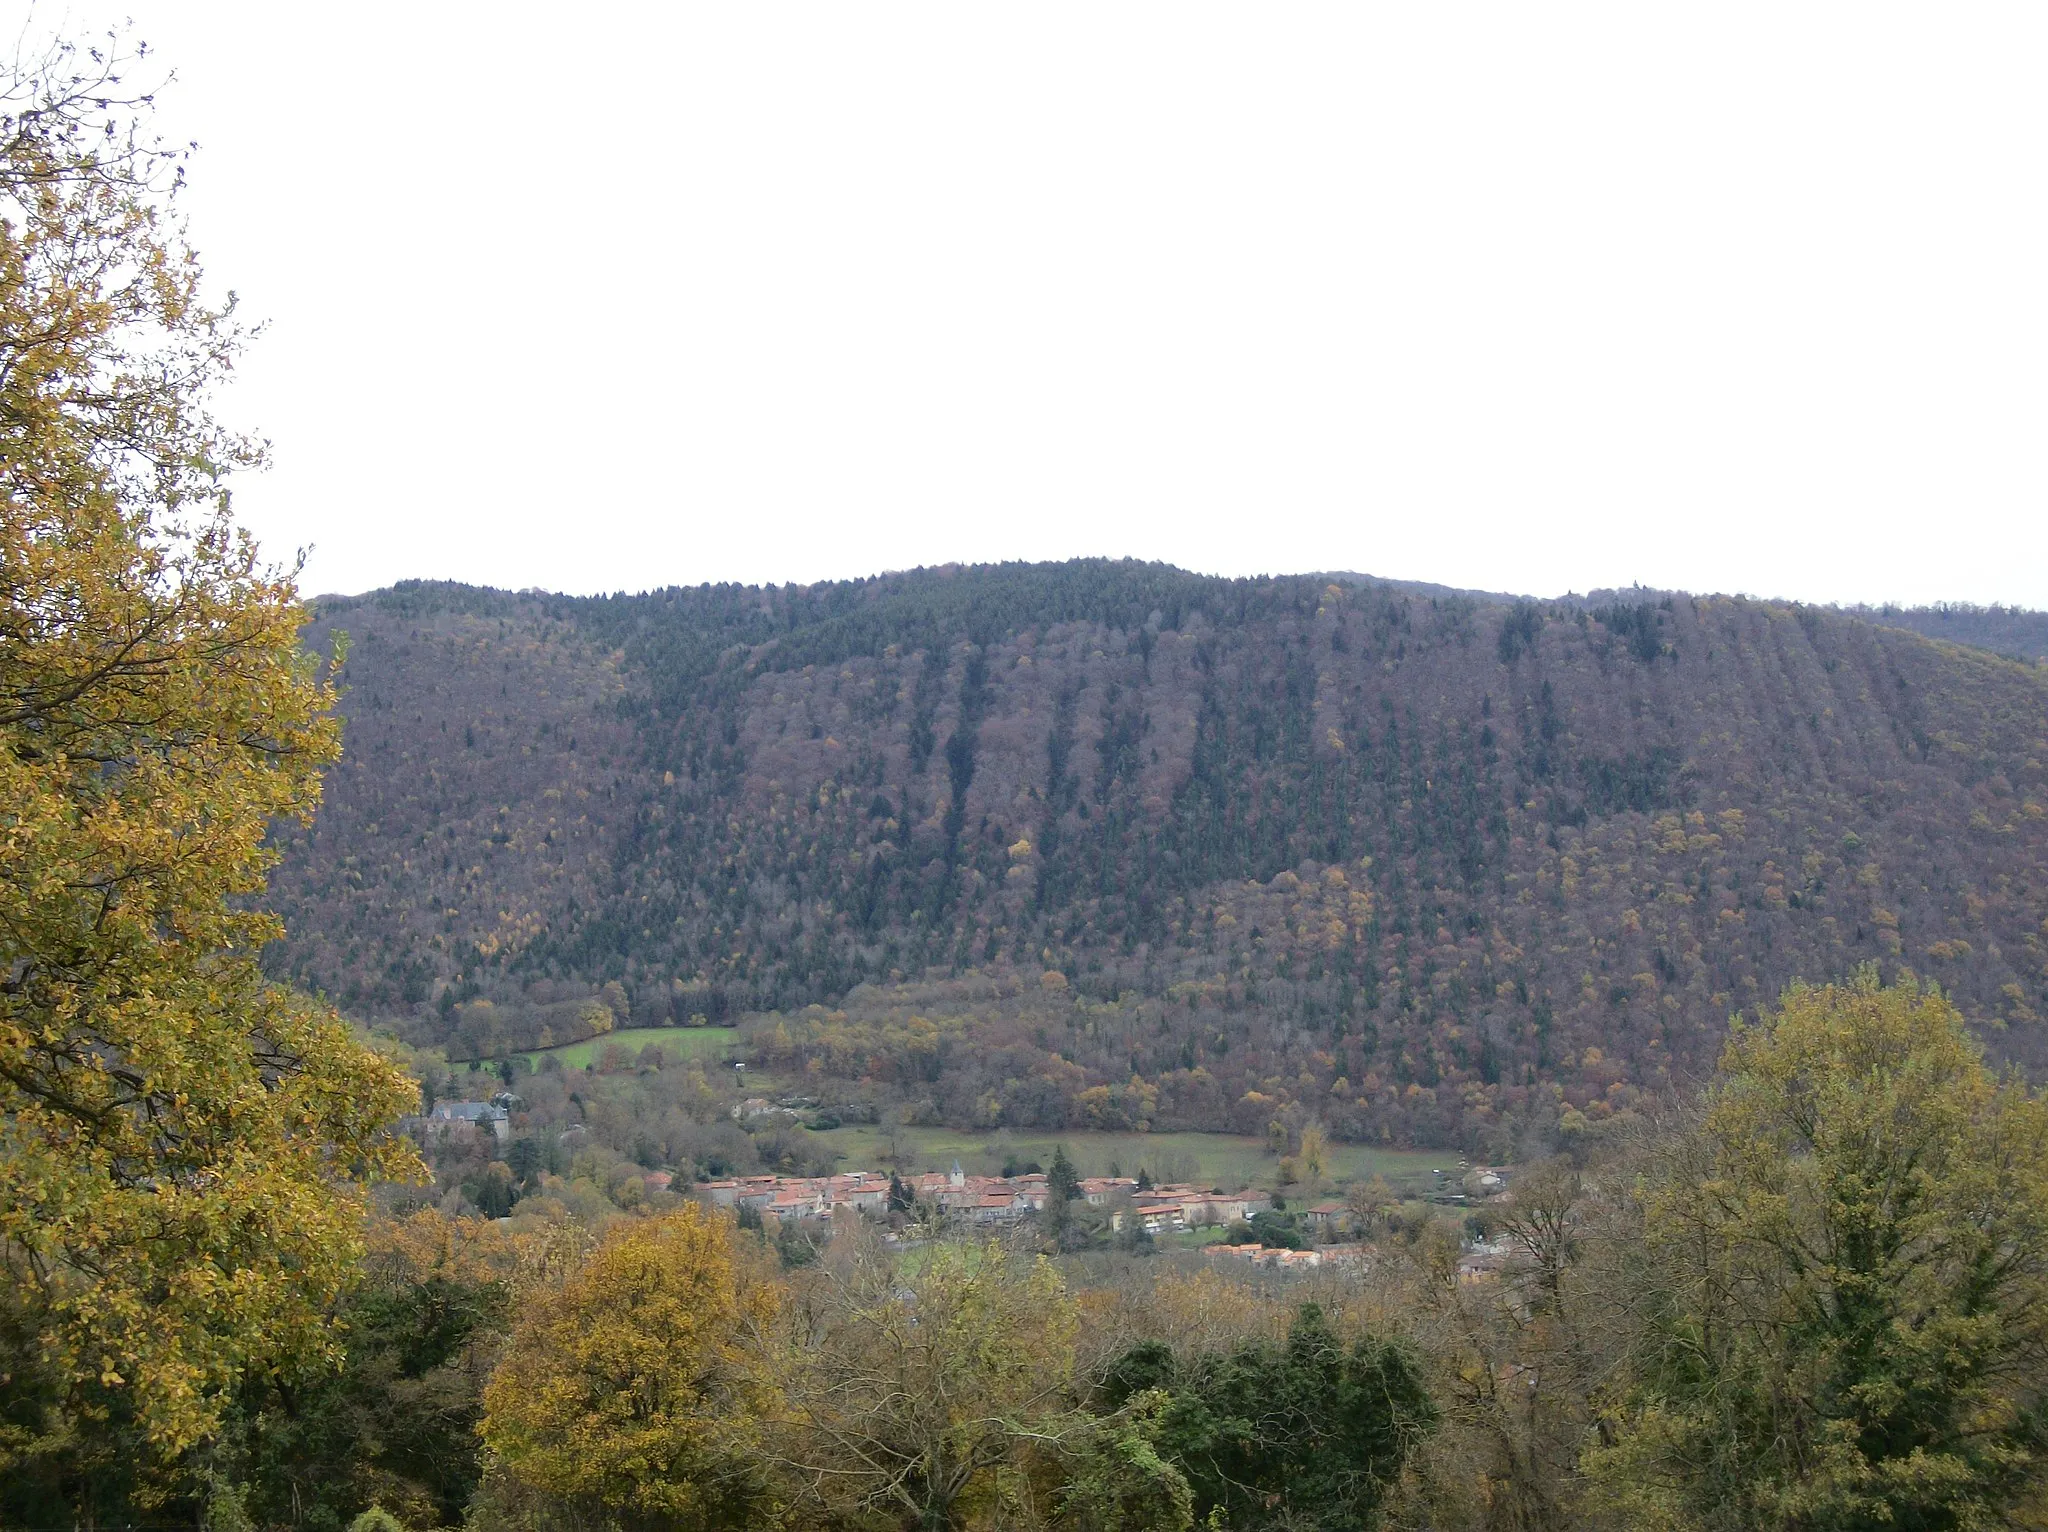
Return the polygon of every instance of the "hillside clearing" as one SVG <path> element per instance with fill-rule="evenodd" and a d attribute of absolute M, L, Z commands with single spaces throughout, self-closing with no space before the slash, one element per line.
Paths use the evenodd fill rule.
<path fill-rule="evenodd" d="M 646 1027 L 622 1029 L 551 1049 L 535 1050 L 515 1055 L 537 1070 L 544 1059 L 553 1058 L 566 1069 L 579 1069 L 596 1062 L 608 1046 L 622 1046 L 635 1056 L 648 1045 L 660 1046 L 671 1060 L 694 1057 L 721 1062 L 738 1034 L 735 1027 Z"/>

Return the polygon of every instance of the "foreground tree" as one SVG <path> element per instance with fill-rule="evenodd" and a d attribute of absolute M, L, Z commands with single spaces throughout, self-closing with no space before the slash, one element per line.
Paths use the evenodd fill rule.
<path fill-rule="evenodd" d="M 1955 1529 L 2007 1525 L 2023 1507 L 2038 1520 L 2048 1471 L 2048 1108 L 2018 1082 L 1991 1075 L 1953 1007 L 1933 988 L 1882 987 L 1870 972 L 1845 985 L 1789 990 L 1776 1014 L 1732 1037 L 1697 1131 L 1666 1152 L 1645 1204 L 1651 1323 L 1613 1446 L 1592 1453 L 1588 1466 L 1624 1522 L 1635 1527 Z"/>
<path fill-rule="evenodd" d="M 747 1527 L 770 1520 L 753 1451 L 758 1423 L 771 1398 L 753 1361 L 779 1299 L 755 1252 L 741 1247 L 728 1220 L 691 1203 L 671 1215 L 626 1223 L 558 1290 L 543 1289 L 530 1296 L 485 1393 L 481 1438 L 511 1478 L 568 1513 L 626 1525 L 677 1529 Z"/>
<path fill-rule="evenodd" d="M 244 1390 L 209 1458 L 223 1475 L 244 1489 L 241 1506 L 257 1525 L 332 1532 L 379 1506 L 408 1528 L 459 1525 L 479 1479 L 481 1394 L 502 1344 L 515 1283 L 536 1284 L 553 1263 L 572 1262 L 580 1255 L 580 1231 L 566 1224 L 515 1234 L 491 1221 L 421 1211 L 402 1221 L 371 1218 L 361 1278 L 338 1306 L 347 1346 L 340 1369 L 292 1388 L 256 1379 Z"/>
<path fill-rule="evenodd" d="M 1488 1208 L 1494 1238 L 1506 1244 L 1511 1258 L 1496 1280 L 1461 1280 L 1462 1229 L 1443 1223 L 1426 1226 L 1411 1246 L 1385 1248 L 1381 1270 L 1408 1302 L 1409 1335 L 1430 1364 L 1429 1383 L 1442 1418 L 1404 1485 L 1403 1525 L 1484 1527 L 1497 1532 L 1572 1532 L 1588 1524 L 1579 1491 L 1578 1461 L 1596 1429 L 1606 1388 L 1629 1327 L 1625 1290 L 1615 1275 L 1638 1265 L 1639 1231 L 1626 1190 L 1634 1180 L 1624 1157 L 1598 1175 L 1563 1158 L 1517 1170 L 1510 1199 Z"/>
<path fill-rule="evenodd" d="M 1184 1473 L 1160 1452 L 1160 1414 L 1170 1397 L 1156 1389 L 1135 1395 L 1118 1411 L 1093 1423 L 1066 1447 L 1067 1478 L 1059 1493 L 1059 1525 L 1075 1532 L 1186 1532 L 1193 1524 L 1193 1495 Z"/>
<path fill-rule="evenodd" d="M 800 1279 L 792 1304 L 792 1326 L 778 1361 L 785 1404 L 770 1450 L 804 1513 L 836 1525 L 892 1525 L 932 1532 L 1029 1508 L 1038 1461 L 1092 1428 L 1069 1399 L 1077 1316 L 1056 1269 L 995 1244 L 936 1244 L 906 1262 L 868 1238 L 845 1239 Z"/>
<path fill-rule="evenodd" d="M 124 56 L 118 40 L 97 52 L 58 45 L 0 81 L 0 1267 L 1 1478 L 13 1495 L 46 1474 L 75 1488 L 92 1453 L 132 1465 L 132 1431 L 154 1461 L 177 1457 L 210 1435 L 238 1378 L 290 1374 L 333 1357 L 330 1307 L 357 1260 L 364 1179 L 417 1164 L 383 1129 L 418 1097 L 402 1073 L 354 1043 L 339 1019 L 264 982 L 256 958 L 281 925 L 250 906 L 272 863 L 265 832 L 279 816 L 310 816 L 339 741 L 331 685 L 297 647 L 302 616 L 290 572 L 266 568 L 231 518 L 223 476 L 261 460 L 258 446 L 217 426 L 205 403 L 243 343 L 230 309 L 209 307 L 172 210 L 180 163 L 146 139 L 148 98 L 121 84 Z"/>
<path fill-rule="evenodd" d="M 1346 1346 L 1317 1305 L 1303 1304 L 1283 1345 L 1252 1341 L 1228 1353 L 1209 1352 L 1182 1359 L 1158 1340 L 1140 1343 L 1111 1366 L 1102 1394 L 1105 1403 L 1120 1409 L 1158 1389 L 1166 1393 L 1150 1443 L 1187 1478 L 1196 1514 L 1232 1525 L 1349 1529 L 1369 1525 L 1415 1447 L 1434 1424 L 1436 1413 L 1418 1368 L 1401 1347 L 1362 1338 Z"/>

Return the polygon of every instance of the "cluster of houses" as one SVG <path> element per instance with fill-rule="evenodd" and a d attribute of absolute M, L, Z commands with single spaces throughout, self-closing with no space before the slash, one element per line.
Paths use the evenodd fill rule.
<path fill-rule="evenodd" d="M 841 1207 L 881 1218 L 890 1211 L 892 1175 L 870 1171 L 853 1171 L 821 1177 L 756 1176 L 710 1181 L 695 1190 L 715 1207 L 752 1210 L 775 1220 L 829 1220 Z M 1271 1197 L 1254 1189 L 1228 1193 L 1181 1184 L 1143 1187 L 1131 1177 L 1089 1177 L 1079 1183 L 1086 1203 L 1109 1209 L 1112 1228 L 1121 1231 L 1127 1219 L 1148 1234 L 1228 1226 L 1272 1209 Z M 1047 1174 L 1004 1176 L 965 1175 L 957 1161 L 949 1172 L 922 1173 L 901 1179 L 909 1197 L 967 1225 L 996 1226 L 1018 1223 L 1043 1209 L 1050 1196 Z M 502 1145 L 509 1137 L 511 1112 L 521 1104 L 517 1096 L 503 1092 L 489 1101 L 441 1101 L 424 1116 L 403 1119 L 400 1126 L 428 1145 L 474 1143 L 487 1133 Z M 1299 1270 L 1370 1260 L 1371 1247 L 1355 1243 L 1298 1250 L 1251 1244 L 1212 1244 L 1203 1253 L 1268 1269 Z M 1496 1281 L 1512 1255 L 1506 1240 L 1468 1242 L 1456 1269 L 1460 1283 Z M 1459 1194 L 1439 1188 L 1437 1202 L 1498 1201 L 1505 1193 L 1510 1173 L 1506 1167 L 1481 1166 L 1467 1175 Z M 1299 1211 L 1299 1220 L 1313 1230 L 1332 1231 L 1351 1215 L 1345 1203 L 1326 1200 Z M 673 1177 L 666 1171 L 650 1171 L 642 1180 L 647 1189 L 668 1189 Z"/>
<path fill-rule="evenodd" d="M 509 1093 L 501 1093 L 489 1101 L 439 1101 L 426 1115 L 402 1117 L 397 1124 L 400 1131 L 413 1137 L 429 1148 L 444 1144 L 472 1145 L 487 1133 L 501 1146 L 509 1139 L 511 1110 L 520 1104 L 519 1098 Z"/>
<path fill-rule="evenodd" d="M 1488 1240 L 1467 1241 L 1457 1264 L 1456 1276 L 1459 1283 L 1469 1285 L 1498 1280 L 1518 1252 L 1513 1243 L 1504 1236 Z"/>
<path fill-rule="evenodd" d="M 1121 1229 L 1127 1216 L 1148 1233 L 1227 1225 L 1271 1208 L 1271 1198 L 1257 1191 L 1227 1193 L 1181 1185 L 1141 1188 L 1130 1177 L 1092 1177 L 1080 1181 L 1082 1197 L 1091 1205 L 1110 1208 L 1112 1227 Z M 856 1171 L 822 1177 L 756 1176 L 709 1182 L 698 1189 L 717 1206 L 751 1209 L 781 1219 L 824 1219 L 842 1207 L 879 1215 L 887 1212 L 891 1177 L 876 1172 Z M 964 1174 L 957 1162 L 949 1172 L 924 1173 L 902 1179 L 909 1196 L 969 1225 L 1001 1225 L 1020 1221 L 1042 1210 L 1050 1195 L 1047 1175 L 1035 1173 L 1007 1177 Z"/>

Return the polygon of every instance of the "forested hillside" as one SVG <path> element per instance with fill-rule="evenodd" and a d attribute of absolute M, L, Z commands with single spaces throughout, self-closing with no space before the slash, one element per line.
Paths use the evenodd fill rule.
<path fill-rule="evenodd" d="M 1927 607 L 1902 608 L 1891 606 L 1857 609 L 1854 614 L 1882 624 L 1906 628 L 1930 637 L 1981 647 L 2010 657 L 2035 660 L 2048 659 L 2048 613 L 1996 605 L 1981 606 L 1964 603 L 1949 603 Z"/>
<path fill-rule="evenodd" d="M 346 752 L 313 830 L 288 830 L 272 895 L 293 933 L 273 965 L 354 1011 L 471 1058 L 574 1034 L 603 1005 L 621 1025 L 782 1012 L 751 1032 L 766 1063 L 894 1095 L 935 1119 L 975 1125 L 1233 1127 L 1318 1115 L 1343 1135 L 1433 1142 L 1521 1121 L 1592 1120 L 1710 1066 L 1731 1012 L 1758 1005 L 1790 979 L 1907 966 L 1949 987 L 1997 1055 L 2048 1066 L 2048 671 L 1845 613 L 1724 598 L 1498 603 L 1314 578 L 1223 582 L 1152 565 L 1085 563 L 940 570 L 804 588 L 707 588 L 588 600 L 421 585 L 319 604 L 309 641 L 349 633 Z"/>

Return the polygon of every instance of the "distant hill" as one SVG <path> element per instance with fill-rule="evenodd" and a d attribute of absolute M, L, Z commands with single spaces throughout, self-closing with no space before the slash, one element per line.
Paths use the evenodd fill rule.
<path fill-rule="evenodd" d="M 1431 599 L 1453 598 L 1492 604 L 1511 604 L 1517 601 L 1531 601 L 1544 599 L 1523 593 L 1492 592 L 1446 586 L 1429 582 L 1385 578 L 1353 571 L 1312 572 L 1299 578 L 1343 585 L 1368 587 Z"/>
<path fill-rule="evenodd" d="M 2011 607 L 1951 603 L 1917 608 L 1881 607 L 1850 608 L 1853 614 L 1875 623 L 1908 629 L 1925 636 L 1973 646 L 2015 658 L 2037 661 L 2048 660 L 2048 613 Z"/>
<path fill-rule="evenodd" d="M 1902 628 L 1933 638 L 1982 648 L 2007 657 L 2035 661 L 2048 660 L 2048 612 L 2006 606 L 1942 603 L 1917 607 L 1888 605 L 1832 608 L 1880 625 Z M 1510 605 L 1519 601 L 1546 601 L 1555 605 L 1587 609 L 1688 596 L 1686 592 L 1667 592 L 1638 587 L 1628 590 L 1595 590 L 1585 594 L 1573 593 L 1554 598 L 1460 589 L 1423 582 L 1387 580 L 1353 572 L 1333 572 L 1305 577 L 1351 585 L 1368 585 L 1431 598 L 1460 598 L 1493 605 Z"/>
<path fill-rule="evenodd" d="M 1587 1122 L 1710 1066 L 1730 1013 L 1769 999 L 1788 979 L 1908 965 L 1949 987 L 1997 1056 L 2048 1066 L 2048 670 L 1904 632 L 1899 616 L 1680 596 L 1592 605 L 1434 596 L 1328 576 L 1233 582 L 1135 563 L 935 569 L 800 588 L 707 587 L 587 600 L 418 583 L 318 606 L 308 639 L 349 632 L 346 747 L 314 829 L 283 831 L 273 897 L 292 931 L 273 966 L 421 1039 L 480 1057 L 586 1034 L 599 1004 L 621 1025 L 778 1012 L 747 1032 L 766 1063 L 900 1098 L 929 1120 L 966 1125 L 1262 1128 L 1312 1113 L 1353 1139 L 1492 1144 L 1570 1111 Z"/>

